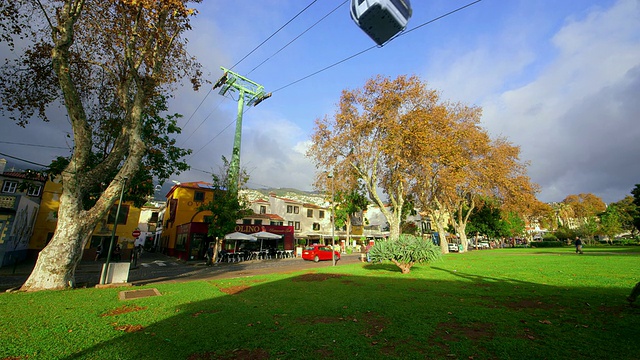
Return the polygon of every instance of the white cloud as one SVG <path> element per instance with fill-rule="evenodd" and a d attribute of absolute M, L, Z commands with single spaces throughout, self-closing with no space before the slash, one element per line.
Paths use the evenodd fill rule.
<path fill-rule="evenodd" d="M 640 150 L 637 140 L 640 133 L 636 124 L 638 111 L 637 98 L 640 88 L 640 4 L 635 0 L 620 0 L 611 9 L 592 8 L 586 17 L 569 19 L 549 42 L 555 47 L 555 56 L 550 59 L 540 56 L 534 61 L 544 63 L 537 76 L 521 86 L 495 92 L 483 98 L 481 105 L 484 110 L 483 122 L 492 134 L 507 136 L 514 144 L 522 146 L 521 158 L 532 161 L 529 173 L 534 181 L 542 185 L 541 199 L 545 201 L 558 201 L 570 194 L 590 192 L 602 197 L 606 201 L 619 201 L 640 179 L 640 170 L 632 165 Z M 499 42 L 490 47 L 472 49 L 453 64 L 449 72 L 440 82 L 447 85 L 447 90 L 469 99 L 482 92 L 475 84 L 487 84 L 486 89 L 493 89 L 504 83 L 509 83 L 511 78 L 530 64 L 529 49 L 546 49 L 550 43 L 533 43 L 515 44 Z M 470 89 L 469 94 L 464 91 L 455 92 L 461 88 Z M 484 65 L 474 66 L 474 61 Z"/>

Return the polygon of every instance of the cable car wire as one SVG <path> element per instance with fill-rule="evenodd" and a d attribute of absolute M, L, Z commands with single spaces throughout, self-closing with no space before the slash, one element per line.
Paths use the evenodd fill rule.
<path fill-rule="evenodd" d="M 374 45 L 370 47 L 350 56 L 330 65 L 283 86 L 272 91 L 273 94 L 288 87 L 298 83 L 311 77 L 327 70 L 358 56 L 375 48 L 382 47 L 377 45 Z M 399 37 L 407 34 L 422 27 L 444 18 L 462 10 L 469 7 L 482 1 L 483 0 L 477 0 L 472 2 L 451 11 L 419 25 L 409 30 L 403 32 L 395 36 L 386 43 L 385 45 Z"/>
<path fill-rule="evenodd" d="M 372 46 L 352 55 L 332 64 L 272 91 L 274 93 L 296 84 L 354 58 L 360 55 L 380 46 L 376 45 Z M 398 34 L 388 41 L 387 44 L 397 38 L 434 22 L 442 19 L 478 3 L 483 0 L 476 0 L 430 20 L 415 27 Z M 257 47 L 234 65 L 234 68 L 242 61 L 293 20 L 317 1 L 315 0 L 300 12 Z M 192 154 L 186 161 L 190 160 L 195 155 L 202 150 L 218 137 L 232 125 L 237 121 L 235 119 L 224 128 L 203 146 Z M 306 32 L 347 2 L 348 0 L 341 4 L 301 34 L 295 38 L 289 43 L 272 55 L 274 56 L 289 45 L 296 40 Z M 253 71 L 270 59 L 270 57 L 261 63 L 253 69 L 251 71 Z M 198 129 L 210 115 L 210 113 L 198 127 Z"/>
<path fill-rule="evenodd" d="M 308 5 L 283 25 L 279 29 L 273 33 L 266 39 L 252 50 L 246 55 L 232 66 L 230 70 L 234 68 L 250 55 L 254 52 L 265 43 L 279 32 L 290 23 L 314 4 L 318 0 L 314 0 Z M 211 88 L 196 108 L 182 127 L 184 130 L 201 106 L 211 93 L 214 90 Z M 181 144 L 185 144 L 188 140 L 200 127 L 222 103 L 222 100 L 201 122 Z M 297 38 L 288 43 L 285 47 L 297 39 Z M 262 62 L 258 67 L 268 60 L 268 59 Z M 282 50 L 281 48 L 278 52 Z M 220 135 L 218 134 L 216 137 Z"/>
<path fill-rule="evenodd" d="M 293 39 L 288 43 L 266 59 L 251 70 L 246 75 L 250 74 L 273 57 L 290 45 L 307 32 L 324 20 L 342 6 L 350 0 L 346 0 L 340 4 L 324 16 Z"/>
<path fill-rule="evenodd" d="M 4 141 L 0 141 L 0 143 L 4 144 L 17 145 L 27 146 L 43 148 L 57 149 L 70 150 L 68 147 L 54 146 L 35 144 L 24 143 L 14 142 Z"/>
<path fill-rule="evenodd" d="M 259 48 L 279 32 L 290 23 L 315 3 L 318 1 L 314 0 L 297 14 L 283 25 L 276 31 L 267 38 L 261 43 L 252 50 L 246 55 L 233 65 L 230 69 L 231 70 L 234 68 L 245 59 Z"/>

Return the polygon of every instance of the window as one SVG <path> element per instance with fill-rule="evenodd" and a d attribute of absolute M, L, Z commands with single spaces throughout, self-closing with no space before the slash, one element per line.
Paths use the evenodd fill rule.
<path fill-rule="evenodd" d="M 262 220 L 260 219 L 255 219 L 254 221 L 254 225 L 262 225 Z"/>
<path fill-rule="evenodd" d="M 294 226 L 294 222 L 292 221 L 288 221 L 288 226 Z"/>
<path fill-rule="evenodd" d="M 319 210 L 319 218 L 324 218 L 325 212 L 323 210 Z"/>
<path fill-rule="evenodd" d="M 287 205 L 287 213 L 290 213 L 299 214 L 299 206 Z"/>
<path fill-rule="evenodd" d="M 17 187 L 18 182 L 5 180 L 3 185 L 2 192 L 5 193 L 15 193 L 17 188 Z"/>
<path fill-rule="evenodd" d="M 194 194 L 194 201 L 199 202 L 203 202 L 205 198 L 205 193 L 200 191 L 195 191 Z"/>
<path fill-rule="evenodd" d="M 296 230 L 300 230 L 300 222 L 295 222 L 294 229 Z"/>
<path fill-rule="evenodd" d="M 312 228 L 315 231 L 319 231 L 320 229 L 320 224 L 318 223 L 313 223 Z"/>
<path fill-rule="evenodd" d="M 258 213 L 262 214 L 266 214 L 266 206 L 260 206 L 260 212 Z"/>
<path fill-rule="evenodd" d="M 27 195 L 30 196 L 39 196 L 42 188 L 41 185 L 36 185 L 34 186 L 30 186 L 27 192 Z"/>
<path fill-rule="evenodd" d="M 313 216 L 313 210 L 311 209 L 307 209 L 307 217 L 312 218 Z"/>
<path fill-rule="evenodd" d="M 243 224 L 246 225 L 250 225 L 252 221 L 251 219 L 243 219 Z"/>
<path fill-rule="evenodd" d="M 129 207 L 128 205 L 122 205 L 121 207 L 120 205 L 120 210 L 117 224 L 120 225 L 125 225 L 127 222 Z M 114 222 L 116 215 L 118 207 L 118 204 L 113 204 L 109 212 L 107 220 L 107 224 L 114 224 Z"/>

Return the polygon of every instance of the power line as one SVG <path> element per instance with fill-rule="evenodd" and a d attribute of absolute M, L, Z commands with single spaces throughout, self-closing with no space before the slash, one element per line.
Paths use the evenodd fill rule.
<path fill-rule="evenodd" d="M 373 49 L 379 47 L 375 45 L 350 56 L 330 65 L 283 86 L 271 92 L 273 93 L 277 92 L 302 81 L 336 66 L 360 55 Z M 403 32 L 399 34 L 392 38 L 389 42 L 390 42 L 401 36 L 405 35 L 417 29 L 432 23 L 455 13 L 482 1 L 483 0 L 476 0 L 440 16 L 419 25 L 409 30 Z"/>
<path fill-rule="evenodd" d="M 0 152 L 0 155 L 16 160 L 27 163 L 33 165 L 41 166 L 47 168 L 50 166 L 34 162 L 24 159 L 10 155 Z"/>
<path fill-rule="evenodd" d="M 4 141 L 0 141 L 1 144 L 19 145 L 24 146 L 28 146 L 42 148 L 61 149 L 68 150 L 70 149 L 67 147 L 54 146 L 35 144 L 23 143 Z"/>

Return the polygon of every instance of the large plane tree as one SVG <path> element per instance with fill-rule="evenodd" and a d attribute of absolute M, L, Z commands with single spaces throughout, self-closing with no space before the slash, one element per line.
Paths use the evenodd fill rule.
<path fill-rule="evenodd" d="M 21 289 L 28 291 L 67 288 L 73 283 L 76 265 L 90 236 L 98 221 L 105 216 L 127 182 L 137 177 L 141 166 L 166 172 L 170 168 L 157 155 L 158 147 L 149 147 L 149 138 L 162 138 L 174 130 L 175 122 L 169 121 L 166 127 L 153 127 L 149 121 L 159 116 L 157 102 L 185 78 L 190 78 L 195 89 L 199 86 L 199 64 L 186 53 L 184 33 L 190 29 L 190 19 L 195 13 L 186 0 L 17 0 L 1 5 L 0 39 L 10 46 L 15 55 L 2 69 L 3 81 L 0 85 L 3 113 L 23 127 L 36 118 L 47 120 L 57 105 L 62 105 L 72 129 L 73 152 L 60 173 L 63 187 L 58 212 L 58 224 L 52 240 L 40 253 L 32 273 Z M 89 208 L 85 202 L 88 195 L 93 198 Z M 102 193 L 90 194 L 99 185 Z"/>

